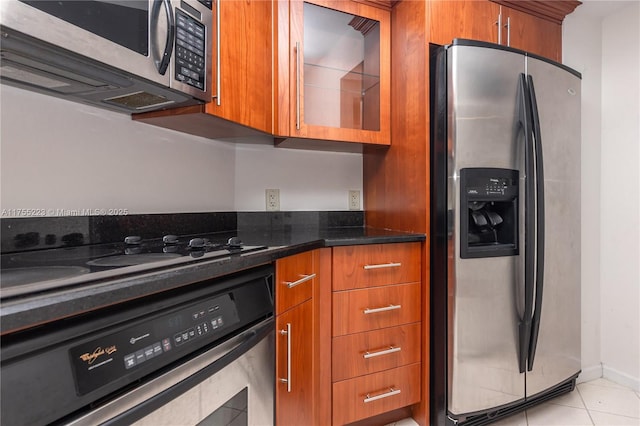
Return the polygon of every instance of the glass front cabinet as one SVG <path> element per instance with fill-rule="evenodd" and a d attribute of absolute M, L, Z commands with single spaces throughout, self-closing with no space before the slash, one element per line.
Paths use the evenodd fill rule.
<path fill-rule="evenodd" d="M 390 144 L 390 11 L 356 1 L 330 0 L 304 1 L 294 0 L 278 2 L 278 18 L 276 67 L 277 71 L 275 117 L 276 136 L 286 138 L 304 138 L 386 145 Z"/>

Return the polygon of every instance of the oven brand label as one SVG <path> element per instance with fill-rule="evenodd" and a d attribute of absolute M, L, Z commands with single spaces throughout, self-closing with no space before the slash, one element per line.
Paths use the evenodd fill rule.
<path fill-rule="evenodd" d="M 92 369 L 111 361 L 112 359 L 105 360 L 101 357 L 105 356 L 109 356 L 117 351 L 117 345 L 112 345 L 104 348 L 100 347 L 95 348 L 93 352 L 89 353 L 89 352 L 83 354 L 78 357 L 88 365 L 90 365 L 89 369 Z M 102 361 L 95 365 L 92 365 L 98 360 Z"/>

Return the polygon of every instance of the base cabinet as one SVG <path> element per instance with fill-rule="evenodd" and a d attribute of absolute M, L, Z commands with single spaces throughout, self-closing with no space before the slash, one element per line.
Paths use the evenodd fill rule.
<path fill-rule="evenodd" d="M 418 403 L 421 399 L 422 339 L 421 265 L 420 261 L 421 243 L 397 243 L 337 247 L 333 249 L 332 296 L 332 424 L 341 425 L 365 419 Z"/>
<path fill-rule="evenodd" d="M 422 246 L 419 242 L 405 243 L 371 244 L 323 248 L 276 260 L 276 277 L 274 283 L 276 314 L 276 348 L 275 421 L 277 426 L 342 425 L 358 421 L 384 423 L 400 419 L 425 397 L 423 390 L 424 340 L 423 315 L 423 300 L 421 256 Z"/>
<path fill-rule="evenodd" d="M 313 377 L 312 373 L 313 355 L 313 343 L 311 338 L 313 333 L 312 301 L 308 300 L 278 316 L 276 322 L 276 425 L 288 425 L 295 426 L 309 424 L 313 424 Z"/>
<path fill-rule="evenodd" d="M 323 311 L 322 306 L 326 305 L 320 292 L 323 287 L 330 288 L 330 249 L 326 248 L 300 253 L 276 261 L 276 276 L 274 283 L 276 314 L 276 345 L 275 421 L 278 426 L 322 425 L 330 423 L 330 401 L 328 401 L 330 389 L 330 363 L 326 362 L 330 353 L 330 338 L 327 330 L 320 325 L 330 321 L 330 311 Z"/>

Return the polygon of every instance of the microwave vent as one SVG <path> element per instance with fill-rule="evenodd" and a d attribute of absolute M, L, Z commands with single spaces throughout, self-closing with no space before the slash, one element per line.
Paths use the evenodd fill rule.
<path fill-rule="evenodd" d="M 162 106 L 171 104 L 176 102 L 173 100 L 167 99 L 166 97 L 142 91 L 131 93 L 106 99 L 103 100 L 105 102 L 117 105 L 132 110 L 141 110 L 153 107 L 157 108 Z"/>

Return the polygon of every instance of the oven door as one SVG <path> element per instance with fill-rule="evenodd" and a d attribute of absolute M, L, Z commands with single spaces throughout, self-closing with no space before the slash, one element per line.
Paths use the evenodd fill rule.
<path fill-rule="evenodd" d="M 229 425 L 272 425 L 274 421 L 274 382 L 275 378 L 274 355 L 274 320 L 271 318 L 234 337 L 222 344 L 182 364 L 176 366 L 157 378 L 142 385 L 77 419 L 71 421 L 68 425 L 137 425 L 141 426 L 178 425 L 224 426 Z"/>

